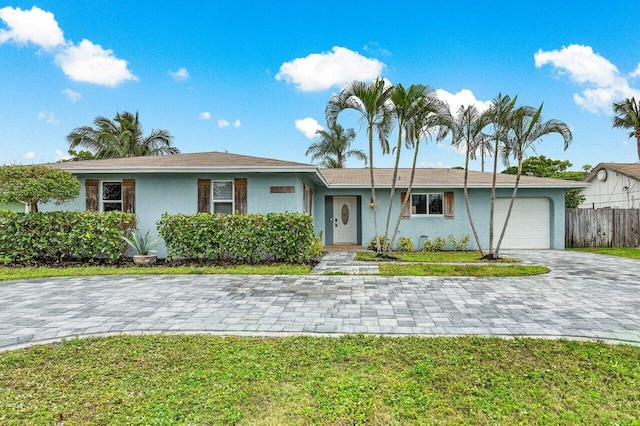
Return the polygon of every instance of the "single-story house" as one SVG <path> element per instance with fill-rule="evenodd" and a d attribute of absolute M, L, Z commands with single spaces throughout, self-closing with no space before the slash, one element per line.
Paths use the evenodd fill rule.
<path fill-rule="evenodd" d="M 623 209 L 640 208 L 640 163 L 600 163 L 582 180 L 589 185 L 581 190 L 581 194 L 585 196 L 585 201 L 578 207 L 591 209 L 604 208 L 619 208 Z"/>
<path fill-rule="evenodd" d="M 353 244 L 366 246 L 375 236 L 371 200 L 369 169 L 320 169 L 315 165 L 219 152 L 198 153 L 54 163 L 49 166 L 68 170 L 79 178 L 81 185 L 80 197 L 62 206 L 42 205 L 39 210 L 121 210 L 137 213 L 140 231 L 155 230 L 157 221 L 164 212 L 175 213 L 215 212 L 232 213 L 302 212 L 313 215 L 316 235 L 322 232 L 325 245 Z M 403 214 L 398 236 L 411 237 L 417 247 L 427 235 L 429 239 L 451 235 L 458 239 L 472 234 L 464 202 L 463 187 L 464 170 L 441 168 L 421 168 L 416 171 L 410 206 Z M 502 248 L 564 249 L 564 190 L 583 186 L 581 182 L 522 176 L 517 200 Z M 488 243 L 489 213 L 492 173 L 469 172 L 469 197 L 475 223 L 485 247 Z M 374 170 L 379 229 L 383 235 L 393 173 L 392 169 L 379 168 Z M 499 174 L 497 178 L 496 237 L 501 230 L 515 180 L 515 175 Z M 392 231 L 409 183 L 411 169 L 399 169 L 391 227 Z M 158 252 L 161 257 L 166 254 L 163 246 Z M 472 238 L 469 248 L 476 246 Z"/>

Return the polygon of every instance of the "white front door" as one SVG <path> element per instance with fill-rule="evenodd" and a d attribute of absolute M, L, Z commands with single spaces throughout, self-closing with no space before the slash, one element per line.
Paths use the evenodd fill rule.
<path fill-rule="evenodd" d="M 333 234 L 334 244 L 356 244 L 357 236 L 357 201 L 356 197 L 351 197 L 335 196 L 333 199 Z"/>

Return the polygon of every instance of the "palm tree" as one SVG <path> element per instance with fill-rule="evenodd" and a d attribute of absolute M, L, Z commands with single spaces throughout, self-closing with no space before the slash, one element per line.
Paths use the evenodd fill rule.
<path fill-rule="evenodd" d="M 306 155 L 312 154 L 311 161 L 321 160 L 321 165 L 328 168 L 344 168 L 344 161 L 350 157 L 354 157 L 365 162 L 366 166 L 367 157 L 363 150 L 349 149 L 356 136 L 355 130 L 351 128 L 346 130 L 339 124 L 336 123 L 329 126 L 329 130 L 319 130 L 315 133 L 320 136 L 320 140 L 315 142 L 310 145 L 305 154 Z"/>
<path fill-rule="evenodd" d="M 469 163 L 470 159 L 474 159 L 479 147 L 484 150 L 486 146 L 491 147 L 485 143 L 488 139 L 483 132 L 484 128 L 489 124 L 488 119 L 488 114 L 481 114 L 475 106 L 471 105 L 467 107 L 461 106 L 451 124 L 452 138 L 452 145 L 459 149 L 464 147 L 465 153 L 464 182 L 464 196 L 466 208 L 471 228 L 479 250 L 482 257 L 484 255 L 479 237 L 472 217 L 469 200 L 468 191 L 468 179 Z"/>
<path fill-rule="evenodd" d="M 517 160 L 517 168 L 516 179 L 505 221 L 498 241 L 495 249 L 494 258 L 498 258 L 501 243 L 505 234 L 511 213 L 517 194 L 522 170 L 524 155 L 530 149 L 534 149 L 534 144 L 539 141 L 545 136 L 554 133 L 561 135 L 564 142 L 564 150 L 568 149 L 569 146 L 572 141 L 572 133 L 569 126 L 562 121 L 554 119 L 543 121 L 541 115 L 543 104 L 536 110 L 527 106 L 520 107 L 512 112 L 509 124 L 509 138 L 502 152 L 503 160 L 507 163 L 510 156 Z"/>
<path fill-rule="evenodd" d="M 494 142 L 493 153 L 494 151 L 493 173 L 491 193 L 489 219 L 489 251 L 484 257 L 491 259 L 493 258 L 493 244 L 494 216 L 496 193 L 497 167 L 498 157 L 501 144 L 506 144 L 510 117 L 518 97 L 516 95 L 512 100 L 509 95 L 503 95 L 500 93 L 493 99 L 492 104 L 487 113 L 487 117 L 493 129 L 491 136 Z"/>
<path fill-rule="evenodd" d="M 636 101 L 634 97 L 625 99 L 618 103 L 613 103 L 613 108 L 615 115 L 612 119 L 612 127 L 617 128 L 621 128 L 632 129 L 628 137 L 631 138 L 635 137 L 637 144 L 637 150 L 639 161 L 640 159 L 640 101 Z"/>
<path fill-rule="evenodd" d="M 361 122 L 366 125 L 368 140 L 368 151 L 371 186 L 371 200 L 374 222 L 374 229 L 376 236 L 376 252 L 381 255 L 380 238 L 378 227 L 374 174 L 373 138 L 374 131 L 378 133 L 379 140 L 383 153 L 389 152 L 388 138 L 392 123 L 392 105 L 390 99 L 393 86 L 386 83 L 382 78 L 378 78 L 370 84 L 358 81 L 352 82 L 338 93 L 330 98 L 325 110 L 327 122 L 330 127 L 336 123 L 339 113 L 347 109 L 352 109 L 361 113 Z"/>
<path fill-rule="evenodd" d="M 134 115 L 126 111 L 122 113 L 117 113 L 113 120 L 100 116 L 96 117 L 93 122 L 95 127 L 87 126 L 78 127 L 68 134 L 66 138 L 70 145 L 70 151 L 82 146 L 92 153 L 95 159 L 100 159 L 175 154 L 181 152 L 172 144 L 173 136 L 166 130 L 152 130 L 151 134 L 145 137 L 139 118 L 138 112 Z"/>

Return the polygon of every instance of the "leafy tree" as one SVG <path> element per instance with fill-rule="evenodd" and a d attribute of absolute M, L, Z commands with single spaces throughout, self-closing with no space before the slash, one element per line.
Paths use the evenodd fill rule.
<path fill-rule="evenodd" d="M 167 130 L 152 130 L 151 135 L 145 136 L 139 118 L 138 112 L 134 115 L 127 111 L 117 114 L 113 120 L 100 116 L 94 119 L 94 127 L 86 126 L 78 127 L 68 134 L 66 138 L 70 145 L 70 150 L 74 150 L 79 147 L 85 148 L 97 159 L 174 154 L 179 153 L 179 149 L 172 145 L 173 137 Z"/>
<path fill-rule="evenodd" d="M 630 138 L 636 137 L 638 157 L 640 161 L 640 101 L 636 101 L 634 97 L 631 97 L 623 100 L 617 103 L 612 104 L 615 115 L 612 119 L 612 127 L 617 128 L 621 128 L 632 129 L 628 136 Z"/>
<path fill-rule="evenodd" d="M 71 157 L 70 159 L 61 161 L 78 161 L 91 160 L 95 159 L 94 154 L 91 152 L 86 150 L 82 150 L 78 151 L 70 149 L 68 153 Z"/>
<path fill-rule="evenodd" d="M 52 202 L 60 204 L 73 200 L 79 195 L 80 185 L 76 177 L 67 171 L 44 166 L 1 166 L 0 171 L 0 203 L 11 203 L 18 202 L 29 205 L 32 212 L 38 212 L 37 203 L 41 202 L 45 203 Z"/>
<path fill-rule="evenodd" d="M 534 113 L 532 107 L 524 106 L 518 107 L 510 116 L 508 123 L 508 138 L 507 143 L 502 151 L 503 159 L 506 163 L 509 157 L 514 157 L 517 161 L 517 170 L 515 184 L 503 227 L 495 249 L 492 258 L 498 258 L 501 243 L 504 237 L 518 190 L 523 164 L 525 154 L 528 150 L 533 149 L 536 142 L 540 141 L 542 137 L 554 133 L 561 135 L 564 142 L 564 149 L 567 149 L 572 140 L 572 134 L 569 126 L 565 123 L 559 120 L 553 119 L 547 121 L 543 121 L 541 115 L 543 104 Z"/>
<path fill-rule="evenodd" d="M 524 160 L 522 166 L 522 174 L 529 176 L 545 177 L 572 180 L 580 181 L 584 178 L 587 172 L 591 170 L 591 166 L 587 165 L 583 166 L 582 171 L 571 171 L 566 169 L 572 167 L 572 163 L 567 160 L 555 160 L 541 155 L 530 157 Z M 565 192 L 565 207 L 570 208 L 578 208 L 580 204 L 584 201 L 585 196 L 580 193 L 580 189 L 570 189 Z M 501 172 L 507 174 L 517 174 L 517 166 L 512 166 Z"/>
<path fill-rule="evenodd" d="M 377 216 L 377 208 L 374 173 L 373 136 L 377 132 L 383 153 L 387 153 L 389 149 L 388 138 L 391 130 L 392 118 L 392 104 L 390 98 L 393 88 L 382 79 L 379 78 L 368 84 L 364 82 L 354 81 L 348 85 L 337 94 L 331 97 L 325 109 L 326 120 L 330 127 L 336 123 L 340 113 L 348 108 L 358 111 L 361 115 L 361 122 L 366 126 L 368 141 L 368 151 L 371 187 L 371 197 L 376 238 L 376 251 L 381 255 L 380 237 Z"/>
<path fill-rule="evenodd" d="M 483 153 L 488 139 L 483 132 L 485 128 L 489 123 L 488 118 L 488 114 L 481 114 L 475 106 L 461 106 L 451 124 L 452 136 L 452 145 L 458 148 L 464 148 L 465 153 L 464 180 L 464 196 L 466 208 L 471 228 L 479 250 L 482 256 L 484 256 L 479 236 L 474 223 L 469 202 L 468 189 L 468 178 L 469 160 L 474 159 L 479 146 L 482 146 Z"/>
<path fill-rule="evenodd" d="M 345 130 L 340 124 L 336 123 L 329 126 L 329 130 L 319 130 L 315 133 L 321 136 L 319 140 L 311 144 L 304 155 L 311 155 L 311 161 L 321 160 L 320 165 L 330 168 L 344 168 L 344 161 L 350 157 L 367 162 L 367 156 L 362 150 L 350 149 L 352 143 L 356 136 L 355 130 L 351 128 Z"/>

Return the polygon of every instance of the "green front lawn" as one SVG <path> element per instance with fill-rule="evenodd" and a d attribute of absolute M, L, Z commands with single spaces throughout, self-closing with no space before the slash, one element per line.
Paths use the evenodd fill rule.
<path fill-rule="evenodd" d="M 480 251 L 450 251 L 428 252 L 423 251 L 407 252 L 394 251 L 392 254 L 395 259 L 391 260 L 411 262 L 436 262 L 459 263 L 471 263 L 480 262 L 487 263 L 492 261 L 481 259 L 481 255 Z M 387 261 L 377 256 L 375 252 L 371 251 L 363 251 L 356 254 L 355 260 L 360 261 Z M 502 258 L 497 262 L 506 263 L 518 262 L 518 259 Z"/>
<path fill-rule="evenodd" d="M 394 276 L 463 276 L 486 277 L 528 276 L 538 275 L 547 273 L 551 270 L 543 266 L 517 265 L 463 265 L 447 264 L 425 263 L 381 263 L 379 267 L 381 275 Z"/>
<path fill-rule="evenodd" d="M 589 252 L 610 255 L 635 259 L 640 259 L 640 249 L 631 247 L 614 247 L 610 248 L 571 248 L 566 250 Z"/>
<path fill-rule="evenodd" d="M 155 266 L 151 267 L 137 266 L 86 266 L 53 268 L 49 267 L 26 267 L 22 268 L 0 267 L 0 280 L 28 279 L 37 278 L 73 276 L 118 275 L 147 275 L 151 274 L 172 275 L 197 274 L 222 274 L 245 275 L 301 275 L 308 274 L 311 268 L 307 265 L 297 265 L 280 264 L 276 265 L 245 265 L 223 266 Z"/>
<path fill-rule="evenodd" d="M 122 424 L 143 425 L 234 424 L 251 425 L 312 424 L 332 425 L 513 424 L 637 424 L 640 411 L 640 347 L 563 340 L 478 338 L 392 338 L 355 335 L 338 338 L 291 337 L 287 338 L 255 338 L 178 335 L 170 336 L 154 335 L 80 339 L 0 353 L 0 422 L 4 425 L 41 424 Z"/>

